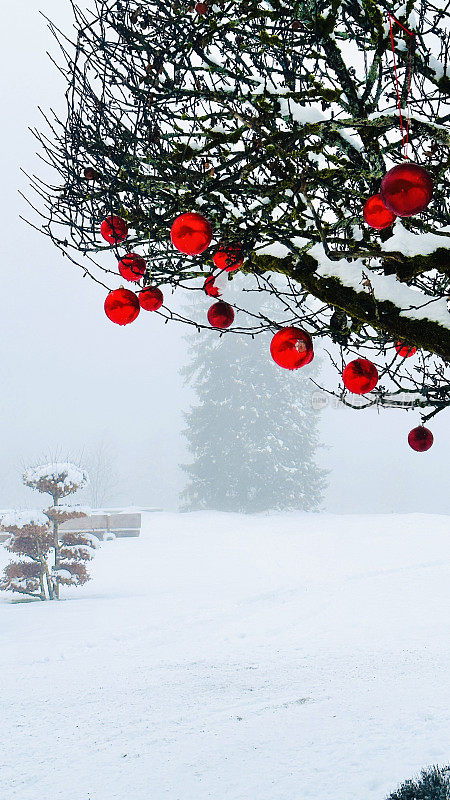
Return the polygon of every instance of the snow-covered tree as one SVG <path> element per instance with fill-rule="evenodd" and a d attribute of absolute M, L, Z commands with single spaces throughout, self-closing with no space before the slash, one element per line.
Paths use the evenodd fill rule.
<path fill-rule="evenodd" d="M 1 523 L 1 530 L 10 534 L 4 545 L 9 552 L 20 557 L 20 560 L 10 562 L 6 567 L 0 581 L 0 590 L 4 590 L 32 596 L 43 600 L 47 599 L 52 582 L 50 573 L 49 558 L 53 543 L 53 536 L 48 519 L 42 511 L 14 511 L 3 515 Z"/>
<path fill-rule="evenodd" d="M 450 405 L 450 315 L 446 305 L 450 290 L 449 190 L 450 14 L 449 4 L 415 0 L 217 0 L 198 3 L 178 0 L 97 0 L 91 14 L 73 0 L 75 23 L 70 37 L 50 25 L 60 44 L 61 70 L 67 81 L 67 116 L 60 120 L 49 114 L 49 128 L 38 136 L 45 160 L 55 167 L 54 181 L 32 179 L 41 216 L 35 222 L 82 272 L 104 287 L 104 296 L 123 282 L 123 260 L 131 250 L 140 267 L 126 293 L 107 295 L 107 303 L 123 309 L 113 320 L 126 325 L 138 316 L 142 291 L 149 283 L 197 292 L 224 247 L 239 248 L 248 284 L 264 296 L 275 292 L 268 275 L 286 276 L 281 291 L 290 303 L 292 325 L 303 325 L 316 342 L 338 342 L 343 352 L 330 356 L 336 368 L 326 387 L 346 404 L 361 409 L 360 392 L 343 379 L 344 363 L 359 357 L 376 367 L 379 382 L 364 392 L 364 404 L 418 409 L 424 422 Z M 278 331 L 282 319 L 260 313 L 251 320 L 251 332 Z M 166 291 L 166 303 L 155 312 L 165 318 L 184 320 Z M 230 333 L 245 328 L 240 312 Z M 203 216 L 188 221 L 186 211 Z"/>
<path fill-rule="evenodd" d="M 68 520 L 86 516 L 86 508 L 59 503 L 61 499 L 78 491 L 88 484 L 88 474 L 79 467 L 67 461 L 42 465 L 24 470 L 23 481 L 26 485 L 42 493 L 50 494 L 54 505 L 42 512 L 14 512 L 4 515 L 1 522 L 1 529 L 12 534 L 5 544 L 8 550 L 27 559 L 8 564 L 0 584 L 0 589 L 27 594 L 45 600 L 59 599 L 61 585 L 81 585 L 89 580 L 85 563 L 92 559 L 95 540 L 88 534 L 60 530 L 60 525 Z"/>
<path fill-rule="evenodd" d="M 182 495 L 183 508 L 191 510 L 206 508 L 227 511 L 254 512 L 269 510 L 297 509 L 310 510 L 319 508 L 325 485 L 325 471 L 318 467 L 315 460 L 318 444 L 318 412 L 313 409 L 312 398 L 315 387 L 308 377 L 317 372 L 313 364 L 293 373 L 279 368 L 268 355 L 271 337 L 263 334 L 254 340 L 246 336 L 212 338 L 193 333 L 188 336 L 190 362 L 181 372 L 195 390 L 198 399 L 185 415 L 187 425 L 185 433 L 193 463 L 182 465 L 190 480 Z M 234 296 L 237 302 L 245 280 L 238 276 L 232 281 L 235 286 Z M 199 316 L 203 313 L 197 301 L 191 314 Z M 246 308 L 256 301 L 247 298 Z"/>

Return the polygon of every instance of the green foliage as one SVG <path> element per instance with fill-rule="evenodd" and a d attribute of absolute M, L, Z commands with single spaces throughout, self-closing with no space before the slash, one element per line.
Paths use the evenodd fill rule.
<path fill-rule="evenodd" d="M 450 800 L 450 767 L 443 767 L 434 766 L 421 772 L 421 777 L 416 780 L 409 780 L 402 784 L 400 788 L 390 795 L 386 800 Z"/>

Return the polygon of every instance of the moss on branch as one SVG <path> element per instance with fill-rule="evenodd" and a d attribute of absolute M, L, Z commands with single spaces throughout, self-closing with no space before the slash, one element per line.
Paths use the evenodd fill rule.
<path fill-rule="evenodd" d="M 295 258 L 288 256 L 282 259 L 267 255 L 259 256 L 254 254 L 252 262 L 256 272 L 275 272 L 284 274 L 298 282 L 303 289 L 318 299 L 334 308 L 341 310 L 364 325 L 368 325 L 383 334 L 391 336 L 393 341 L 403 341 L 440 356 L 445 362 L 450 362 L 450 330 L 431 320 L 425 319 L 414 319 L 401 314 L 402 310 L 392 302 L 376 300 L 371 293 L 363 290 L 359 291 L 344 285 L 337 277 L 319 276 L 316 272 L 318 262 L 310 254 L 304 254 L 299 263 L 295 263 Z M 426 259 L 431 257 L 422 256 L 414 258 Z"/>

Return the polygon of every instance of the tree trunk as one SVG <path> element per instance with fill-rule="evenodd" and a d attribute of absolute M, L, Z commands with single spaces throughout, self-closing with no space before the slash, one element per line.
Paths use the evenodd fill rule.
<path fill-rule="evenodd" d="M 53 537 L 54 541 L 55 561 L 55 570 L 58 570 L 60 565 L 60 548 L 58 526 L 59 528 L 58 524 L 55 520 L 53 523 Z M 56 575 L 52 583 L 54 599 L 59 599 L 59 577 L 60 576 Z M 54 502 L 54 506 L 58 506 L 58 495 L 54 495 L 53 498 Z"/>

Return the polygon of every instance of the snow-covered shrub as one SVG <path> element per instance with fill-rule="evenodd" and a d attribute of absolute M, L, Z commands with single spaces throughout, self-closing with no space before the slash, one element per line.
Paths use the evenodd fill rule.
<path fill-rule="evenodd" d="M 69 520 L 86 516 L 88 509 L 59 503 L 60 499 L 79 490 L 88 484 L 88 475 L 82 468 L 68 462 L 56 462 L 27 469 L 22 478 L 26 485 L 42 493 L 50 494 L 54 504 L 44 512 L 13 512 L 3 516 L 1 529 L 12 534 L 5 544 L 9 551 L 25 557 L 25 561 L 12 562 L 6 568 L 0 583 L 0 589 L 9 590 L 45 599 L 58 599 L 61 585 L 82 585 L 90 579 L 85 564 L 93 558 L 93 550 L 97 545 L 89 534 L 60 530 L 60 525 Z"/>
<path fill-rule="evenodd" d="M 69 462 L 55 462 L 26 469 L 23 476 L 23 482 L 28 486 L 42 493 L 47 493 L 57 498 L 63 497 L 76 492 L 89 484 L 89 479 L 87 473 L 79 467 Z"/>
<path fill-rule="evenodd" d="M 48 560 L 53 544 L 53 538 L 52 531 L 47 518 L 41 511 L 17 511 L 4 514 L 1 522 L 0 529 L 10 534 L 4 545 L 9 552 L 21 557 L 19 561 L 12 561 L 6 567 L 0 581 L 0 590 L 7 590 L 36 597 L 43 600 L 47 598 L 49 575 L 49 567 Z"/>
<path fill-rule="evenodd" d="M 402 784 L 400 788 L 389 796 L 386 800 L 450 800 L 450 767 L 442 767 L 434 766 L 421 772 L 420 778 L 416 780 L 409 780 Z"/>

